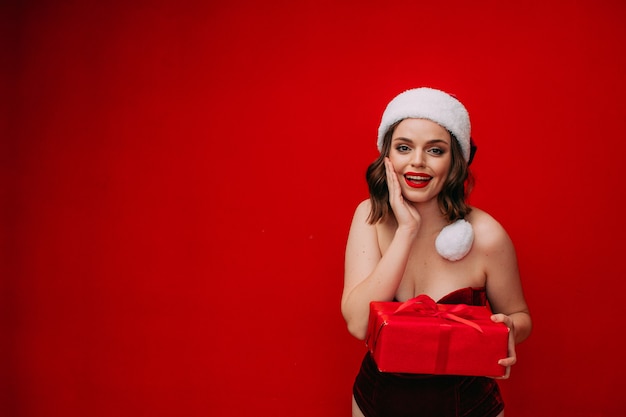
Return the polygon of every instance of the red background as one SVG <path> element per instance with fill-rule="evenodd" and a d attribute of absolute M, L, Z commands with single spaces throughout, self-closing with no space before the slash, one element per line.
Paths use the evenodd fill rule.
<path fill-rule="evenodd" d="M 471 201 L 497 217 L 515 240 L 525 288 L 536 326 L 530 339 L 518 347 L 519 359 L 510 379 L 501 383 L 509 417 L 561 415 L 598 417 L 619 415 L 626 406 L 622 380 L 626 368 L 621 350 L 625 224 L 622 211 L 626 75 L 626 5 L 616 0 L 503 2 L 333 1 L 13 1 L 2 5 L 2 145 L 2 238 L 0 411 L 3 416 L 349 416 L 351 384 L 365 347 L 348 335 L 339 310 L 345 240 L 354 207 L 367 196 L 363 170 L 376 157 L 375 134 L 386 101 L 404 89 L 425 84 L 454 93 L 469 107 L 479 151 L 474 166 L 477 184 Z"/>

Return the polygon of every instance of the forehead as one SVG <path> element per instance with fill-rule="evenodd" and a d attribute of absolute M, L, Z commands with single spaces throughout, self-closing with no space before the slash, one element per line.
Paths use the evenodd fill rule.
<path fill-rule="evenodd" d="M 401 121 L 395 128 L 392 138 L 421 139 L 437 139 L 449 142 L 451 139 L 450 133 L 442 126 L 432 121 L 425 119 L 408 118 Z"/>

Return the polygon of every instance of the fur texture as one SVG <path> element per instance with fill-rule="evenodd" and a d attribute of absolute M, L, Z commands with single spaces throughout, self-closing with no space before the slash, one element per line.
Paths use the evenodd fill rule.
<path fill-rule="evenodd" d="M 456 261 L 461 259 L 467 255 L 471 249 L 473 243 L 474 235 L 473 229 L 470 223 L 463 219 L 460 219 L 455 222 L 444 227 L 436 239 L 435 244 L 437 252 L 443 257 L 451 261 Z"/>
<path fill-rule="evenodd" d="M 427 87 L 423 87 L 405 91 L 394 98 L 386 107 L 378 131 L 378 138 L 377 145 L 380 152 L 382 150 L 383 138 L 390 126 L 397 122 L 407 118 L 421 118 L 430 120 L 442 126 L 452 133 L 460 144 L 465 160 L 469 162 L 470 154 L 470 142 L 471 126 L 468 112 L 461 102 L 445 92 Z"/>

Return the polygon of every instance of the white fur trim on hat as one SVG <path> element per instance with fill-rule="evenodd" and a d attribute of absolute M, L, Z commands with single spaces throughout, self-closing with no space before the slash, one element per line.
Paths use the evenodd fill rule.
<path fill-rule="evenodd" d="M 384 135 L 393 124 L 407 118 L 419 118 L 431 120 L 445 128 L 453 134 L 460 145 L 465 160 L 469 162 L 470 154 L 470 135 L 471 127 L 468 112 L 461 102 L 443 91 L 430 88 L 423 87 L 405 91 L 394 98 L 386 107 L 378 131 L 378 138 L 377 145 L 380 152 L 382 148 Z"/>
<path fill-rule="evenodd" d="M 456 261 L 461 259 L 467 255 L 471 249 L 474 237 L 473 227 L 470 223 L 463 219 L 460 219 L 455 222 L 444 227 L 436 238 L 435 244 L 437 252 L 443 257 L 451 261 Z"/>

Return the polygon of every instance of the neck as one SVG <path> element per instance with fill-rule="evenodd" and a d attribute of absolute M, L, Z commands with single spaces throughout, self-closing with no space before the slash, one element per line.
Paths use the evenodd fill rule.
<path fill-rule="evenodd" d="M 442 213 L 436 200 L 431 200 L 430 202 L 421 204 L 414 204 L 420 215 L 421 219 L 421 223 L 418 235 L 423 236 L 430 236 L 434 234 L 436 235 L 440 233 L 443 227 L 448 226 L 448 221 Z"/>

